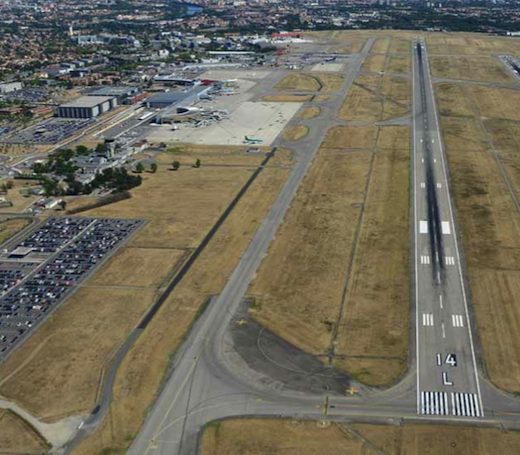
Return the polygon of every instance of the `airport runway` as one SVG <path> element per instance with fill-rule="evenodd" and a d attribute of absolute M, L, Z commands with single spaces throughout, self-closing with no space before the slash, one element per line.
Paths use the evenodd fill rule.
<path fill-rule="evenodd" d="M 422 42 L 416 42 L 413 51 L 413 149 L 414 177 L 415 273 L 417 374 L 417 413 L 427 415 L 452 415 L 478 418 L 484 415 L 468 306 L 467 293 L 465 287 L 449 189 L 445 158 L 441 140 L 426 50 Z"/>

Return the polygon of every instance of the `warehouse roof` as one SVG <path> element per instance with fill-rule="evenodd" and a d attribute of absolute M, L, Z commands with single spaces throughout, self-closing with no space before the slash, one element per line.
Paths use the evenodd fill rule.
<path fill-rule="evenodd" d="M 77 108 L 84 107 L 91 108 L 110 100 L 114 98 L 113 96 L 83 96 L 69 102 L 60 105 L 60 107 L 72 107 Z"/>

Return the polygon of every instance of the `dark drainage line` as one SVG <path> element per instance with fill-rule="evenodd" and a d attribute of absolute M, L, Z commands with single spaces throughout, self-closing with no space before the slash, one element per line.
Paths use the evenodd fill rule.
<path fill-rule="evenodd" d="M 171 293 L 190 269 L 194 262 L 200 255 L 255 180 L 276 152 L 276 146 L 271 152 L 267 153 L 264 159 L 242 187 L 188 259 L 183 265 L 172 281 L 157 300 L 147 312 L 136 327 L 130 333 L 127 338 L 119 348 L 112 359 L 111 364 L 106 370 L 106 374 L 100 388 L 99 399 L 95 406 L 74 438 L 64 446 L 64 453 L 69 454 L 76 445 L 87 433 L 92 426 L 97 424 L 104 416 L 108 408 L 117 371 L 120 365 L 128 352 L 148 325 L 152 320 Z"/>
<path fill-rule="evenodd" d="M 276 147 L 272 152 L 268 153 L 264 159 L 237 194 L 195 250 L 185 263 L 160 297 L 149 310 L 137 327 L 137 329 L 145 329 L 160 308 L 178 284 L 183 278 L 189 270 L 195 261 L 203 251 L 221 226 L 226 220 L 232 211 L 263 169 L 275 152 Z"/>

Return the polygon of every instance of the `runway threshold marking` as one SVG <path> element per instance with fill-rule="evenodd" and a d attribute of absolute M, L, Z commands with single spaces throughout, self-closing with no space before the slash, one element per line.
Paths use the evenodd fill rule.
<path fill-rule="evenodd" d="M 446 256 L 445 261 L 447 266 L 448 265 L 455 265 L 455 258 L 451 256 Z"/>
<path fill-rule="evenodd" d="M 430 264 L 430 257 L 427 255 L 421 255 L 420 261 L 421 259 L 421 264 L 425 264 L 426 265 Z"/>
<path fill-rule="evenodd" d="M 426 415 L 447 415 L 469 417 L 480 417 L 482 414 L 479 403 L 478 397 L 476 393 L 457 392 L 450 392 L 448 401 L 448 392 L 436 391 L 421 391 L 420 396 L 420 405 L 419 414 Z"/>

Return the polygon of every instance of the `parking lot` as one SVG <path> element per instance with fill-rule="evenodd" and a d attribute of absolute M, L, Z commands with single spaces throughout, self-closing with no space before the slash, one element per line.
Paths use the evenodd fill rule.
<path fill-rule="evenodd" d="M 3 138 L 1 142 L 13 144 L 55 144 L 72 135 L 78 131 L 94 123 L 94 119 L 74 119 L 52 118 L 25 129 L 9 137 Z"/>
<path fill-rule="evenodd" d="M 42 321 L 79 283 L 130 235 L 140 227 L 142 222 L 138 220 L 125 220 L 88 218 L 60 217 L 47 220 L 23 240 L 6 248 L 0 256 L 0 361 Z"/>

